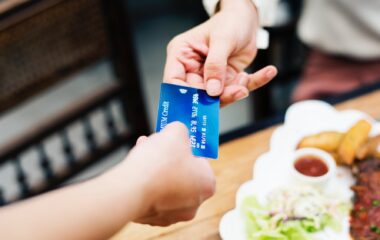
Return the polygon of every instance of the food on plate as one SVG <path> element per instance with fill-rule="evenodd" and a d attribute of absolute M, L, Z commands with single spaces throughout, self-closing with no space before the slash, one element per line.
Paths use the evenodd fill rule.
<path fill-rule="evenodd" d="M 380 145 L 380 137 L 369 138 L 369 134 L 373 126 L 368 121 L 363 119 L 354 124 L 346 133 L 341 133 L 334 131 L 327 131 L 304 137 L 297 146 L 297 148 L 316 148 L 324 150 L 330 153 L 330 154 L 339 165 L 352 165 L 355 159 L 361 160 L 372 156 L 380 156 L 380 151 L 378 146 Z"/>
<path fill-rule="evenodd" d="M 353 172 L 357 180 L 356 185 L 352 187 L 355 194 L 354 207 L 351 213 L 350 233 L 353 239 L 364 240 L 376 240 L 380 239 L 380 135 L 373 137 L 368 137 L 373 125 L 365 120 L 360 120 L 349 129 L 346 133 L 342 133 L 329 131 L 320 133 L 306 137 L 299 142 L 298 148 L 313 147 L 327 151 L 331 154 L 338 164 L 352 166 Z"/>
<path fill-rule="evenodd" d="M 356 153 L 356 157 L 358 160 L 362 160 L 366 158 L 373 157 L 375 157 L 380 158 L 380 148 L 379 150 L 380 144 L 380 135 L 373 137 L 368 139 L 368 141 L 360 146 L 357 152 Z"/>
<path fill-rule="evenodd" d="M 294 185 L 301 184 L 307 184 L 316 187 L 324 187 L 330 180 L 335 175 L 336 167 L 336 163 L 329 153 L 325 151 L 315 148 L 303 148 L 295 151 L 292 155 L 289 162 L 290 166 L 290 176 Z"/>
<path fill-rule="evenodd" d="M 308 136 L 302 139 L 298 146 L 298 148 L 307 148 L 311 147 L 314 148 L 318 148 L 329 152 L 333 152 L 336 151 L 339 145 L 343 138 L 344 134 L 339 132 L 333 131 L 327 131 L 325 132 L 324 132 L 313 135 Z"/>
<path fill-rule="evenodd" d="M 247 239 L 252 240 L 295 240 L 316 239 L 311 236 L 325 229 L 330 228 L 339 233 L 342 229 L 343 218 L 349 214 L 350 204 L 335 198 L 325 196 L 321 191 L 316 188 L 307 185 L 305 186 L 284 187 L 271 192 L 266 198 L 265 203 L 261 203 L 255 196 L 246 197 L 243 201 L 242 205 L 242 209 L 245 220 L 247 235 Z"/>
<path fill-rule="evenodd" d="M 345 135 L 342 140 L 338 148 L 338 152 L 337 152 L 340 160 L 344 163 L 348 165 L 352 164 L 355 158 L 356 152 L 360 146 L 366 142 L 368 138 L 370 130 L 371 130 L 372 126 L 368 121 L 364 120 L 361 120 L 358 122 L 352 127 L 350 129 Z"/>
<path fill-rule="evenodd" d="M 307 155 L 297 159 L 294 164 L 295 169 L 300 173 L 307 176 L 314 177 L 319 177 L 324 175 L 327 174 L 328 170 L 329 170 L 327 164 L 322 160 L 319 157 L 311 155 Z"/>
<path fill-rule="evenodd" d="M 233 210 L 234 214 L 229 215 L 223 225 L 226 230 L 221 236 L 227 240 L 243 239 L 258 240 L 380 240 L 380 135 L 373 137 L 374 133 L 380 134 L 380 126 L 378 122 L 369 120 L 362 114 L 353 111 L 343 115 L 334 122 L 309 129 L 314 124 L 318 125 L 318 121 L 293 128 L 294 124 L 286 124 L 293 119 L 297 119 L 294 108 L 287 114 L 284 128 L 275 133 L 275 138 L 271 143 L 271 149 L 255 166 L 255 181 L 242 187 L 239 191 L 237 198 L 238 209 Z M 301 135 L 319 128 L 324 127 L 327 131 L 316 132 L 312 135 L 306 136 L 299 141 L 294 152 L 294 145 Z M 243 220 L 245 228 L 234 226 L 235 221 L 240 225 Z M 324 152 L 323 156 L 308 151 Z M 278 163 L 277 171 L 270 171 Z M 358 117 L 363 118 L 356 122 L 351 122 Z M 350 129 L 341 132 L 342 127 Z M 274 154 L 273 150 L 281 151 Z M 355 124 L 347 126 L 350 122 Z M 295 130 L 294 134 L 290 133 Z"/>
<path fill-rule="evenodd" d="M 376 240 L 380 239 L 380 158 L 369 158 L 365 160 L 358 162 L 356 167 L 357 171 L 356 175 L 357 179 L 356 185 L 352 187 L 353 191 L 355 192 L 354 207 L 351 213 L 351 221 L 350 228 L 351 236 L 355 239 L 362 240 Z"/>

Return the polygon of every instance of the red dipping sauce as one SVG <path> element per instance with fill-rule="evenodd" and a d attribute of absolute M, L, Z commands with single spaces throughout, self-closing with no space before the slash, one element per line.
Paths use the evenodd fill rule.
<path fill-rule="evenodd" d="M 308 156 L 303 156 L 296 160 L 294 164 L 295 169 L 302 174 L 307 176 L 314 177 L 319 177 L 325 175 L 328 171 L 328 167 L 326 163 L 322 160 L 319 158 L 315 156 L 310 155 Z"/>

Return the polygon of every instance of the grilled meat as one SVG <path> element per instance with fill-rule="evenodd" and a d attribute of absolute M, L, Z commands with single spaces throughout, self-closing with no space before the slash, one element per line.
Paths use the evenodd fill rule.
<path fill-rule="evenodd" d="M 351 215 L 351 236 L 356 240 L 380 240 L 380 159 L 370 158 L 357 163 L 354 172 L 356 172 L 357 183 L 352 188 L 355 193 L 354 206 Z"/>

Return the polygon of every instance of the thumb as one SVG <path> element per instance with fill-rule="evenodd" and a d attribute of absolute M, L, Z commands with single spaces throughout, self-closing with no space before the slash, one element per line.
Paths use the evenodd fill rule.
<path fill-rule="evenodd" d="M 224 38 L 218 37 L 210 38 L 208 55 L 205 62 L 204 73 L 205 84 L 207 92 L 210 96 L 216 96 L 220 95 L 223 91 L 224 83 L 226 78 L 227 72 L 227 64 L 229 56 L 232 51 L 232 47 L 230 43 Z"/>
<path fill-rule="evenodd" d="M 173 138 L 177 141 L 180 139 L 180 140 L 187 139 L 189 138 L 188 129 L 184 124 L 178 121 L 176 121 L 169 124 L 163 129 L 162 133 L 167 135 Z"/>
<path fill-rule="evenodd" d="M 137 145 L 138 145 L 146 141 L 148 138 L 147 136 L 141 136 L 137 139 L 136 144 Z"/>

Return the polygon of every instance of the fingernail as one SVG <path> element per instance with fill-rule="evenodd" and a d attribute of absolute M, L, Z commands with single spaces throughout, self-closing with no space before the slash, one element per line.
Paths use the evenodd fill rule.
<path fill-rule="evenodd" d="M 243 91 L 239 91 L 234 94 L 234 99 L 238 100 L 236 101 L 243 99 L 247 97 L 249 95 L 245 92 Z"/>
<path fill-rule="evenodd" d="M 221 81 L 216 79 L 211 79 L 207 81 L 206 90 L 207 88 L 207 93 L 212 96 L 215 96 L 220 94 L 221 93 L 221 89 L 222 85 L 221 86 Z"/>
<path fill-rule="evenodd" d="M 274 78 L 276 74 L 276 70 L 272 68 L 270 68 L 266 71 L 265 76 L 268 78 Z"/>

